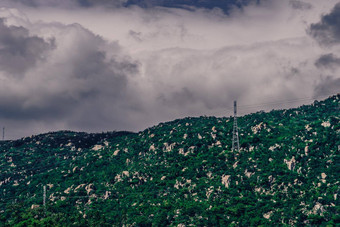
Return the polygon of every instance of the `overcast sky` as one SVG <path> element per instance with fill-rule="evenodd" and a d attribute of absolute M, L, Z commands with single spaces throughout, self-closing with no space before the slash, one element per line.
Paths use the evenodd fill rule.
<path fill-rule="evenodd" d="M 237 0 L 202 1 L 168 0 L 95 0 L 0 0 L 0 127 L 6 127 L 6 139 L 13 139 L 56 130 L 71 130 L 93 132 L 120 130 L 138 131 L 162 122 L 184 117 L 205 115 L 230 116 L 234 99 L 238 100 L 240 114 L 275 108 L 285 108 L 312 102 L 311 98 L 322 99 L 340 91 L 340 0 L 334 0 Z"/>

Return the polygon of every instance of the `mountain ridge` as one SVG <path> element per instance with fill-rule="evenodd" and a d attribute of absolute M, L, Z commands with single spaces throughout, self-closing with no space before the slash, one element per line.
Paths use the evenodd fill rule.
<path fill-rule="evenodd" d="M 339 129 L 339 105 L 340 95 L 337 94 L 323 101 L 316 101 L 312 104 L 286 110 L 276 110 L 245 115 L 238 118 L 240 138 L 240 152 L 231 152 L 231 145 L 233 122 L 232 117 L 189 117 L 159 124 L 138 133 L 126 132 L 113 132 L 94 134 L 59 131 L 0 143 L 0 169 L 1 173 L 0 186 L 2 194 L 0 202 L 0 222 L 4 225 L 62 225 L 72 226 L 93 225 L 128 225 L 132 226 L 167 225 L 176 226 L 199 225 L 229 225 L 233 226 L 266 225 L 335 225 L 339 223 L 339 203 L 337 197 L 339 190 Z M 47 186 L 47 197 L 45 210 L 43 206 L 43 186 Z"/>

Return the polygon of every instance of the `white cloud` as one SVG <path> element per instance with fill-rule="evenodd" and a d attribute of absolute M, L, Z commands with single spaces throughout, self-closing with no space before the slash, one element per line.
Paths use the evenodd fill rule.
<path fill-rule="evenodd" d="M 240 104 L 247 104 L 305 97 L 335 92 L 334 85 L 330 90 L 326 87 L 333 81 L 338 81 L 337 68 L 332 69 L 333 75 L 328 75 L 329 71 L 316 67 L 315 62 L 323 55 L 333 53 L 337 56 L 340 50 L 335 47 L 325 49 L 319 46 L 306 32 L 311 23 L 317 23 L 322 15 L 330 12 L 336 1 L 322 1 L 312 0 L 307 3 L 296 1 L 267 1 L 259 6 L 251 5 L 241 10 L 235 8 L 228 17 L 218 10 L 201 10 L 190 11 L 163 8 L 143 9 L 136 7 L 111 9 L 95 8 L 34 8 L 20 6 L 18 10 L 0 9 L 0 16 L 8 18 L 6 23 L 23 27 L 29 31 L 31 37 L 39 37 L 50 43 L 52 39 L 56 46 L 47 52 L 43 61 L 38 61 L 34 67 L 26 70 L 24 80 L 13 80 L 11 73 L 0 73 L 3 82 L 1 91 L 9 99 L 0 98 L 3 107 L 10 106 L 12 115 L 0 114 L 0 119 L 12 128 L 17 128 L 19 123 L 28 122 L 28 131 L 13 133 L 14 137 L 50 130 L 66 129 L 95 131 L 108 130 L 140 130 L 158 122 L 186 116 L 197 116 L 207 114 L 223 115 L 232 105 L 232 100 L 237 98 Z M 244 109 L 243 113 L 253 110 Z M 11 106 L 7 100 L 12 100 Z"/>

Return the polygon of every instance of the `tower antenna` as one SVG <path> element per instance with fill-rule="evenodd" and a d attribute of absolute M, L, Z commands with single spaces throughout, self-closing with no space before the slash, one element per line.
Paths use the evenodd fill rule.
<path fill-rule="evenodd" d="M 43 206 L 46 207 L 46 187 L 44 184 L 43 189 Z"/>
<path fill-rule="evenodd" d="M 2 139 L 4 142 L 5 138 L 5 127 L 3 127 L 3 134 Z"/>
<path fill-rule="evenodd" d="M 232 150 L 233 151 L 239 151 L 239 138 L 237 122 L 237 101 L 234 101 L 234 116 L 233 133 Z"/>

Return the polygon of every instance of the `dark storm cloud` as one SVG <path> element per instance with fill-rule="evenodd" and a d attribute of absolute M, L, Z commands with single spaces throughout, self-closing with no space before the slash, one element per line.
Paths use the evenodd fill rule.
<path fill-rule="evenodd" d="M 119 109 L 127 103 L 133 104 L 129 100 L 129 95 L 134 93 L 128 90 L 128 76 L 138 73 L 138 64 L 122 54 L 119 45 L 115 43 L 110 43 L 95 35 L 89 31 L 78 25 L 48 24 L 48 28 L 56 31 L 54 36 L 55 44 L 53 48 L 41 38 L 37 36 L 29 36 L 26 28 L 22 27 L 6 26 L 2 21 L 0 29 L 0 67 L 8 70 L 0 72 L 0 121 L 11 121 L 31 123 L 36 122 L 44 126 L 51 125 L 52 130 L 57 130 L 60 125 L 68 125 L 65 127 L 80 130 L 112 129 L 111 123 L 117 126 L 122 124 L 125 113 L 120 113 Z M 13 72 L 22 72 L 28 68 L 32 69 L 23 77 L 18 80 L 13 77 Z M 38 64 L 34 64 L 46 48 L 51 48 L 47 56 Z M 123 112 L 130 109 L 126 105 Z M 43 25 L 41 29 L 45 29 Z"/>
<path fill-rule="evenodd" d="M 125 5 L 138 5 L 138 6 L 147 8 L 150 7 L 158 6 L 174 8 L 183 8 L 188 9 L 188 7 L 202 8 L 211 9 L 215 8 L 219 8 L 227 12 L 231 9 L 230 8 L 234 6 L 241 7 L 250 3 L 251 2 L 261 2 L 258 0 L 128 0 Z"/>
<path fill-rule="evenodd" d="M 53 48 L 53 40 L 49 43 L 44 41 L 45 40 L 36 36 L 30 36 L 28 30 L 23 27 L 13 26 L 7 26 L 4 21 L 5 20 L 0 18 L 0 70 L 6 71 L 16 77 L 22 77 L 26 70 L 34 66 L 38 60 L 43 60 L 45 53 Z"/>
<path fill-rule="evenodd" d="M 322 55 L 315 63 L 315 65 L 319 68 L 329 68 L 333 69 L 338 66 L 340 66 L 340 58 L 331 53 L 330 54 Z"/>
<path fill-rule="evenodd" d="M 322 17 L 320 22 L 318 23 L 312 24 L 309 29 L 309 34 L 313 37 L 322 45 L 327 45 L 327 46 L 340 43 L 340 3 L 339 3 L 334 6 L 334 7 L 330 13 L 323 16 Z"/>
<path fill-rule="evenodd" d="M 327 76 L 327 77 L 321 80 L 314 90 L 314 95 L 317 97 L 322 96 L 326 96 L 330 94 L 336 94 L 339 92 L 340 82 L 340 78 L 335 78 L 332 76 Z"/>
<path fill-rule="evenodd" d="M 25 5 L 31 7 L 47 6 L 50 7 L 88 7 L 86 8 L 100 6 L 111 8 L 116 8 L 134 6 L 138 6 L 142 8 L 164 7 L 173 8 L 191 9 L 198 8 L 202 8 L 209 9 L 218 8 L 222 9 L 226 13 L 233 7 L 238 7 L 240 8 L 251 3 L 260 3 L 260 0 L 57 0 L 12 0 L 11 1 Z M 294 4 L 297 5 L 297 3 Z"/>

